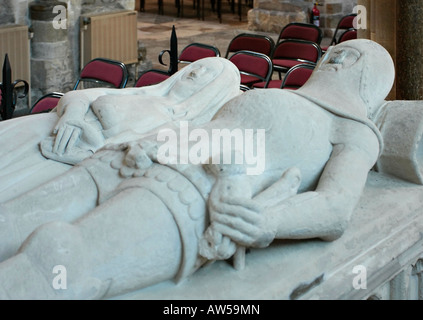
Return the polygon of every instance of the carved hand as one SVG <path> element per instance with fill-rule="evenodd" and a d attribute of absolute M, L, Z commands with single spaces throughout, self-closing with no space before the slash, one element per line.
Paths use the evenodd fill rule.
<path fill-rule="evenodd" d="M 124 177 L 138 176 L 142 176 L 148 168 L 152 165 L 153 161 L 147 153 L 148 147 L 144 148 L 145 143 L 135 141 L 131 142 L 119 144 L 113 144 L 107 145 L 102 149 L 105 150 L 121 151 L 125 152 L 123 159 L 117 158 L 113 161 L 112 160 L 111 166 L 116 169 L 119 169 L 120 174 Z"/>
<path fill-rule="evenodd" d="M 211 201 L 210 206 L 210 218 L 212 222 L 213 229 L 217 232 L 229 238 L 238 244 L 248 247 L 263 248 L 268 246 L 275 238 L 276 230 L 268 221 L 267 216 L 262 213 L 264 207 L 257 201 L 248 199 L 222 196 L 216 201 Z"/>
<path fill-rule="evenodd" d="M 60 155 L 67 152 L 71 153 L 73 149 L 78 142 L 84 144 L 87 149 L 93 152 L 104 145 L 104 137 L 100 130 L 96 130 L 94 127 L 87 123 L 83 120 L 69 120 L 64 123 L 53 132 L 56 134 L 54 145 L 53 148 L 53 152 Z"/>

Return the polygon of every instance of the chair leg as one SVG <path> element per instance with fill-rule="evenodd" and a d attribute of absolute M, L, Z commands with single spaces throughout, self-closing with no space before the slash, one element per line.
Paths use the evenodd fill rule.
<path fill-rule="evenodd" d="M 223 0 L 217 0 L 217 12 L 218 18 L 220 23 L 222 23 L 221 7 L 221 1 Z"/>
<path fill-rule="evenodd" d="M 164 14 L 163 5 L 163 0 L 158 0 L 158 13 L 159 15 L 163 15 Z"/>
<path fill-rule="evenodd" d="M 242 19 L 242 0 L 238 0 L 238 10 L 239 20 L 241 23 Z"/>

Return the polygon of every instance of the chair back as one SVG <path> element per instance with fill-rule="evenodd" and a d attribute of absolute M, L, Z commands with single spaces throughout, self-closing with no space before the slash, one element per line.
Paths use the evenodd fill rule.
<path fill-rule="evenodd" d="M 220 57 L 220 53 L 219 49 L 214 46 L 200 43 L 191 43 L 184 48 L 179 56 L 178 60 L 179 63 L 183 63 L 187 64 L 199 60 L 203 58 L 212 57 Z"/>
<path fill-rule="evenodd" d="M 261 82 L 267 82 L 270 80 L 273 70 L 273 66 L 270 58 L 266 55 L 261 53 L 243 50 L 237 52 L 232 55 L 229 59 L 238 69 L 240 71 L 241 81 L 241 85 L 243 85 L 251 88 L 254 83 Z"/>
<path fill-rule="evenodd" d="M 140 87 L 152 85 L 159 83 L 165 80 L 171 76 L 165 71 L 157 69 L 150 69 L 141 73 L 139 77 L 134 86 L 136 87 Z"/>
<path fill-rule="evenodd" d="M 218 48 L 214 46 L 206 44 L 200 43 L 191 43 L 184 48 L 178 58 L 178 63 L 188 64 L 203 58 L 212 57 L 220 57 L 220 52 Z M 161 65 L 168 66 L 163 60 L 163 58 L 166 53 L 170 56 L 172 52 L 169 50 L 162 50 L 158 56 L 158 60 Z"/>
<path fill-rule="evenodd" d="M 109 59 L 101 58 L 96 58 L 87 63 L 82 70 L 78 79 L 74 87 L 74 90 L 78 89 L 81 82 L 86 81 L 91 82 L 95 82 L 99 86 L 111 86 L 117 88 L 123 88 L 126 86 L 128 79 L 128 71 L 126 65 L 121 62 Z"/>
<path fill-rule="evenodd" d="M 29 113 L 31 114 L 44 113 L 48 112 L 54 109 L 57 105 L 60 99 L 64 94 L 62 93 L 57 92 L 53 92 L 45 95 L 38 99 L 34 104 L 31 109 Z"/>
<path fill-rule="evenodd" d="M 226 53 L 225 58 L 229 58 L 229 54 L 244 50 L 261 53 L 270 56 L 274 48 L 275 44 L 273 39 L 265 35 L 254 34 L 248 33 L 241 33 L 234 37 L 229 44 Z"/>
<path fill-rule="evenodd" d="M 288 39 L 297 39 L 309 41 L 313 42 L 319 45 L 323 38 L 323 31 L 317 26 L 313 24 L 307 23 L 303 23 L 293 22 L 295 23 L 290 23 L 283 28 L 280 33 L 278 38 L 278 42 Z"/>
<path fill-rule="evenodd" d="M 339 32 L 342 30 L 347 30 L 354 29 L 354 20 L 357 16 L 358 15 L 354 13 L 352 14 L 346 15 L 342 17 L 338 23 L 331 41 L 331 45 L 335 45 L 339 43 L 340 38 L 338 38 L 339 36 Z"/>
<path fill-rule="evenodd" d="M 286 69 L 285 72 L 295 65 L 302 63 L 307 63 L 316 64 L 322 55 L 322 51 L 319 45 L 313 42 L 309 41 L 293 39 L 287 39 L 283 40 L 277 44 L 274 51 L 272 55 L 272 61 L 275 69 Z"/>
<path fill-rule="evenodd" d="M 357 39 L 357 30 L 355 29 L 350 29 L 342 33 L 338 40 L 338 44 L 343 42 L 345 41 Z"/>
<path fill-rule="evenodd" d="M 281 89 L 287 89 L 296 90 L 304 85 L 310 77 L 315 67 L 314 65 L 308 64 L 299 64 L 289 69 L 284 78 L 282 82 Z"/>

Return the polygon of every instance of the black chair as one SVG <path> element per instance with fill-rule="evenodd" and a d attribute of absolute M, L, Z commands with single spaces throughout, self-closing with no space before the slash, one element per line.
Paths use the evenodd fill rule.
<path fill-rule="evenodd" d="M 238 51 L 232 55 L 229 59 L 238 69 L 240 71 L 241 81 L 241 85 L 251 88 L 255 83 L 262 82 L 267 83 L 270 79 L 272 75 L 273 71 L 273 67 L 271 59 L 266 55 L 261 53 L 249 51 Z M 240 89 L 244 91 L 242 86 Z"/>
<path fill-rule="evenodd" d="M 184 48 L 181 52 L 178 58 L 178 63 L 188 64 L 203 58 L 212 57 L 220 57 L 220 52 L 218 48 L 214 46 L 206 44 L 200 43 L 191 43 Z"/>
<path fill-rule="evenodd" d="M 339 34 L 341 30 L 347 31 L 353 29 L 354 29 L 354 20 L 357 16 L 357 14 L 356 13 L 352 13 L 344 16 L 340 19 L 335 30 L 331 41 L 329 46 L 332 46 L 338 44 L 340 39 L 340 35 Z M 323 52 L 327 52 L 328 46 L 324 47 L 322 47 Z"/>
<path fill-rule="evenodd" d="M 281 31 L 278 38 L 277 44 L 283 40 L 292 39 L 297 39 L 301 40 L 310 41 L 320 45 L 323 38 L 323 32 L 320 28 L 313 24 L 309 23 L 304 23 L 294 22 L 286 25 Z"/>
<path fill-rule="evenodd" d="M 59 101 L 64 94 L 62 93 L 56 92 L 52 92 L 54 93 L 49 93 L 39 98 L 33 105 L 29 113 L 31 114 L 44 113 L 50 112 L 52 110 L 56 107 Z"/>
<path fill-rule="evenodd" d="M 228 58 L 230 54 L 240 51 L 247 50 L 247 51 L 258 52 L 270 56 L 274 48 L 275 44 L 274 40 L 268 36 L 264 35 L 255 34 L 247 33 L 241 33 L 234 37 L 230 42 L 226 51 L 225 58 Z"/>
<path fill-rule="evenodd" d="M 309 64 L 299 64 L 290 69 L 285 75 L 285 76 L 280 87 L 282 89 L 287 89 L 296 90 L 302 87 L 307 81 L 310 77 L 315 68 L 315 65 Z"/>
<path fill-rule="evenodd" d="M 191 43 L 183 49 L 178 57 L 178 63 L 188 64 L 203 58 L 212 57 L 220 57 L 220 52 L 218 48 L 214 46 L 206 44 L 200 43 Z M 167 52 L 170 56 L 170 50 L 162 50 L 159 54 L 158 59 L 161 65 L 167 66 L 162 59 Z"/>
<path fill-rule="evenodd" d="M 152 85 L 159 83 L 169 78 L 170 76 L 168 72 L 158 69 L 150 69 L 141 73 L 136 82 L 134 86 L 136 87 L 140 87 Z"/>
<path fill-rule="evenodd" d="M 345 41 L 357 39 L 357 30 L 355 29 L 349 29 L 341 34 L 338 40 L 338 44 L 343 42 Z"/>
<path fill-rule="evenodd" d="M 314 65 L 318 62 L 322 55 L 322 51 L 319 45 L 314 42 L 310 41 L 294 39 L 286 39 L 278 43 L 275 48 L 271 57 L 274 71 L 279 72 L 279 79 L 282 79 L 281 74 L 286 72 L 290 69 L 296 65 L 304 63 L 308 63 Z"/>
<path fill-rule="evenodd" d="M 122 62 L 110 59 L 100 58 L 96 58 L 87 63 L 82 70 L 77 80 L 73 90 L 77 90 L 81 82 L 94 82 L 98 86 L 109 86 L 117 88 L 124 88 L 128 81 L 128 71 L 126 65 Z"/>

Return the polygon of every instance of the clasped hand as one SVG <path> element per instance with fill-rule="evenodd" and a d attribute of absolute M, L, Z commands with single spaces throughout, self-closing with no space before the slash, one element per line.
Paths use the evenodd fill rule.
<path fill-rule="evenodd" d="M 233 241 L 242 246 L 260 248 L 267 247 L 273 240 L 276 232 L 270 229 L 267 217 L 263 212 L 263 207 L 258 201 L 251 199 L 223 196 L 210 201 L 210 213 L 211 225 L 216 232 L 228 237 Z"/>
<path fill-rule="evenodd" d="M 200 254 L 210 260 L 224 260 L 229 258 L 235 253 L 237 246 L 260 248 L 267 247 L 274 239 L 276 231 L 270 225 L 266 215 L 263 213 L 264 209 L 262 205 L 256 200 L 243 198 L 223 196 L 210 199 L 209 206 L 210 218 L 211 224 L 204 234 L 200 244 Z"/>
<path fill-rule="evenodd" d="M 154 159 L 152 153 L 156 146 L 148 141 L 135 141 L 131 142 L 114 145 L 107 145 L 102 149 L 109 150 L 118 151 L 122 151 L 126 154 L 121 158 L 117 158 L 111 162 L 111 166 L 116 169 L 118 169 L 121 175 L 126 178 L 129 177 L 136 177 L 143 176 L 145 172 L 153 163 L 152 159 Z"/>
<path fill-rule="evenodd" d="M 99 148 L 103 146 L 104 142 L 104 138 L 101 132 L 83 120 L 69 120 L 67 121 L 59 121 L 59 124 L 55 128 L 53 132 L 56 136 L 54 142 L 52 152 L 61 155 L 65 153 L 71 153 L 73 148 L 79 143 L 84 148 L 85 146 L 87 150 L 94 152 Z"/>

